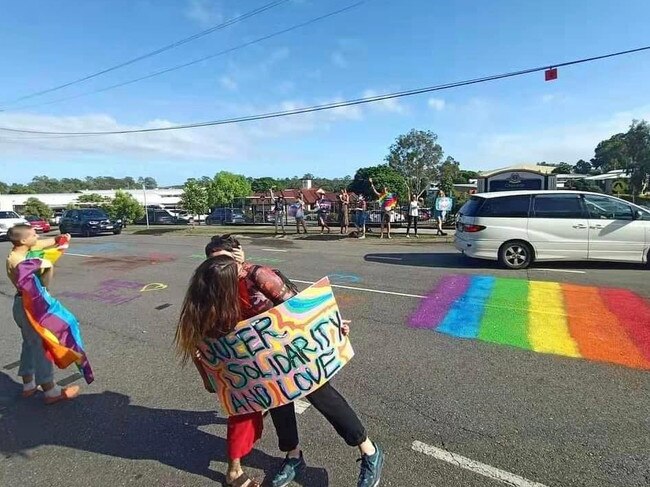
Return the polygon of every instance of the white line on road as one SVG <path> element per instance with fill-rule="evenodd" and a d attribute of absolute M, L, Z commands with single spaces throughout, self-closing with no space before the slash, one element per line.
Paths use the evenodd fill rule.
<path fill-rule="evenodd" d="M 307 401 L 299 399 L 294 402 L 296 411 L 299 415 L 303 413 L 309 408 L 311 404 Z"/>
<path fill-rule="evenodd" d="M 66 252 L 65 255 L 71 256 L 88 257 L 94 257 L 91 255 L 84 254 L 72 253 Z"/>
<path fill-rule="evenodd" d="M 277 249 L 263 248 L 262 251 L 275 252 L 280 252 L 284 253 L 288 251 L 287 250 L 279 249 Z"/>
<path fill-rule="evenodd" d="M 401 261 L 404 260 L 400 257 L 379 256 L 373 256 L 372 259 L 379 260 L 390 260 Z"/>
<path fill-rule="evenodd" d="M 547 487 L 546 485 L 526 479 L 517 475 L 462 456 L 418 441 L 414 441 L 411 448 L 415 451 L 421 453 L 431 456 L 439 460 L 444 461 L 462 468 L 515 487 Z"/>
<path fill-rule="evenodd" d="M 561 269 L 540 268 L 537 269 L 531 268 L 531 270 L 543 271 L 550 272 L 571 273 L 576 274 L 586 274 L 586 271 L 575 270 Z"/>
<path fill-rule="evenodd" d="M 341 285 L 331 284 L 331 287 L 344 289 L 364 292 L 368 292 L 382 294 L 399 296 L 403 297 L 420 298 L 424 298 L 425 296 L 420 295 L 388 291 L 373 289 L 357 287 Z M 295 279 L 290 279 L 294 282 L 311 285 L 315 282 Z"/>

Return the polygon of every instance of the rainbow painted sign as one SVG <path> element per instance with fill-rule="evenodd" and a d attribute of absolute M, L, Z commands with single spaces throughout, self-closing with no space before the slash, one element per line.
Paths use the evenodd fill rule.
<path fill-rule="evenodd" d="M 283 405 L 305 396 L 314 391 L 331 379 L 355 355 L 348 338 L 341 331 L 342 323 L 341 316 L 328 279 L 324 278 L 289 300 L 264 313 L 239 323 L 231 334 L 221 338 L 205 340 L 200 346 L 204 358 L 202 362 L 227 414 L 236 415 L 265 410 Z"/>
<path fill-rule="evenodd" d="M 619 364 L 629 367 L 650 370 L 650 303 L 632 291 L 621 289 L 602 288 L 561 283 L 497 278 L 488 276 L 451 275 L 443 278 L 436 287 L 420 304 L 419 308 L 410 318 L 410 325 L 419 328 L 427 328 L 456 337 L 476 339 L 540 352 Z"/>

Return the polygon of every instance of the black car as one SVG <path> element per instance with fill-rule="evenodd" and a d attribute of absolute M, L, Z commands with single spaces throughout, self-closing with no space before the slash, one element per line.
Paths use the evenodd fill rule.
<path fill-rule="evenodd" d="M 84 208 L 64 211 L 59 224 L 60 233 L 78 234 L 85 236 L 91 236 L 106 233 L 121 234 L 123 226 L 121 220 L 112 221 L 104 210 L 100 208 Z"/>
<path fill-rule="evenodd" d="M 147 208 L 147 215 L 134 222 L 137 224 L 142 225 L 147 223 L 147 216 L 149 225 L 180 225 L 187 224 L 187 221 L 174 215 L 169 210 L 162 209 Z"/>
<path fill-rule="evenodd" d="M 216 208 L 205 220 L 206 225 L 231 224 L 242 224 L 246 223 L 245 215 L 241 209 L 233 208 Z"/>

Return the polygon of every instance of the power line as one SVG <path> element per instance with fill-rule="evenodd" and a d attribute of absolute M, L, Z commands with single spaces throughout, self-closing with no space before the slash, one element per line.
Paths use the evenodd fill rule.
<path fill-rule="evenodd" d="M 132 84 L 159 76 L 194 65 L 201 63 L 207 60 L 222 56 L 288 33 L 345 12 L 357 7 L 370 0 L 361 0 L 355 3 L 331 12 L 311 19 L 305 22 L 275 32 L 236 46 L 184 63 L 151 73 L 150 74 L 94 90 L 49 101 L 35 104 L 20 106 L 13 109 L 16 110 L 44 106 L 104 92 Z M 7 110 L 0 110 L 2 112 Z"/>
<path fill-rule="evenodd" d="M 36 97 L 68 87 L 91 79 L 124 67 L 175 48 L 240 22 L 278 6 L 287 2 L 290 0 L 274 0 L 274 1 L 239 16 L 233 18 L 200 32 L 134 58 L 102 70 L 65 83 L 57 86 L 28 94 L 7 102 L 3 102 L 3 104 L 10 105 L 20 101 Z M 0 111 L 7 111 L 3 107 Z"/>
<path fill-rule="evenodd" d="M 270 112 L 248 116 L 155 128 L 89 132 L 63 132 L 43 131 L 5 127 L 0 127 L 0 130 L 15 133 L 70 136 L 87 136 L 110 135 L 154 132 L 169 131 L 230 124 L 270 119 L 335 109 L 377 102 L 385 100 L 410 96 L 492 81 L 520 76 L 542 71 L 552 68 L 559 68 L 650 50 L 650 46 L 638 48 L 560 63 L 547 65 L 473 79 L 379 95 L 370 97 L 359 98 L 340 102 L 324 104 L 282 111 Z"/>

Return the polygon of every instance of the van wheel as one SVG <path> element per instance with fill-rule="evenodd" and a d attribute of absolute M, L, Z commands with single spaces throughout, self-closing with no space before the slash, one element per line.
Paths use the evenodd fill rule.
<path fill-rule="evenodd" d="M 507 242 L 500 248 L 499 255 L 499 262 L 505 267 L 511 269 L 525 269 L 533 262 L 533 251 L 531 246 L 525 242 L 519 241 L 510 241 L 512 242 Z"/>

